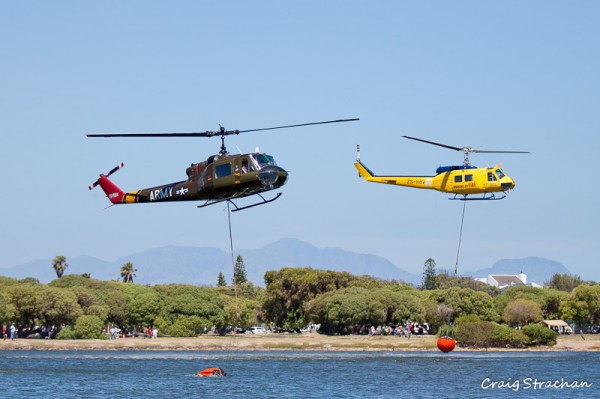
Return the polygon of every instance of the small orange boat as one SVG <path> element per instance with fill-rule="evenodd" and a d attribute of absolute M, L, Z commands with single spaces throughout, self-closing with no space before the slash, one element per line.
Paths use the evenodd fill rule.
<path fill-rule="evenodd" d="M 222 376 L 226 376 L 226 373 L 220 368 L 216 368 L 212 367 L 214 368 L 208 368 L 197 373 L 198 376 L 205 377 Z"/>

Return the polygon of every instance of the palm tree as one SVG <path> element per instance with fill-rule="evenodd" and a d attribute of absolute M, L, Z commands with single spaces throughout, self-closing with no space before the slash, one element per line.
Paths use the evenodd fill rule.
<path fill-rule="evenodd" d="M 131 262 L 128 262 L 123 265 L 122 266 L 120 270 L 122 278 L 124 283 L 133 283 L 133 277 L 136 276 L 135 272 L 138 271 L 136 270 Z"/>
<path fill-rule="evenodd" d="M 65 256 L 57 256 L 52 260 L 52 265 L 56 273 L 58 278 L 61 278 L 64 272 L 64 271 L 68 266 L 68 264 Z"/>

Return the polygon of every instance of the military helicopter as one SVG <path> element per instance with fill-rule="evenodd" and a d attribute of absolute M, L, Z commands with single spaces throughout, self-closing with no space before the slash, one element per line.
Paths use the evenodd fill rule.
<path fill-rule="evenodd" d="M 230 155 L 225 146 L 225 136 L 236 135 L 241 133 L 334 123 L 356 121 L 360 119 L 354 118 L 256 129 L 244 130 L 226 130 L 222 125 L 218 131 L 212 131 L 185 133 L 127 133 L 87 134 L 87 137 L 103 137 L 107 138 L 118 137 L 153 138 L 164 137 L 209 137 L 220 136 L 222 143 L 219 154 L 209 156 L 206 161 L 193 164 L 186 169 L 187 178 L 186 180 L 128 192 L 124 192 L 108 178 L 125 165 L 121 163 L 105 175 L 101 174 L 97 180 L 89 186 L 90 190 L 99 185 L 113 205 L 123 204 L 205 200 L 198 208 L 202 208 L 219 202 L 228 201 L 236 208 L 233 212 L 272 202 L 280 197 L 281 193 L 267 200 L 262 193 L 276 189 L 284 185 L 288 179 L 288 173 L 276 164 L 273 156 L 260 152 Z M 240 207 L 230 200 L 246 197 L 256 195 L 262 199 L 255 203 Z"/>
<path fill-rule="evenodd" d="M 505 198 L 508 191 L 515 187 L 515 181 L 504 173 L 499 164 L 491 168 L 479 168 L 470 164 L 470 153 L 530 153 L 526 151 L 502 151 L 478 150 L 471 147 L 456 147 L 408 136 L 402 137 L 462 152 L 464 152 L 464 161 L 462 165 L 454 166 L 441 166 L 437 168 L 435 176 L 379 176 L 370 171 L 360 160 L 360 147 L 357 145 L 357 159 L 355 164 L 360 176 L 370 182 L 389 184 L 424 189 L 430 189 L 453 194 L 452 200 L 497 200 Z M 474 194 L 483 196 L 477 197 L 467 197 Z M 497 197 L 496 193 L 503 193 Z"/>

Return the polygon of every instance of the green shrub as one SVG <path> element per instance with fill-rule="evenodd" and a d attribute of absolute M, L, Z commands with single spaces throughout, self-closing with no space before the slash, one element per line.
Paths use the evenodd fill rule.
<path fill-rule="evenodd" d="M 458 327 L 455 337 L 463 346 L 486 347 L 503 347 L 507 346 L 516 347 L 523 347 L 529 342 L 529 338 L 522 331 L 511 328 L 506 325 L 500 325 L 496 323 L 483 321 L 477 322 L 468 322 L 464 323 Z"/>
<path fill-rule="evenodd" d="M 481 321 L 477 322 L 466 322 L 459 325 L 454 338 L 462 344 L 467 346 L 486 347 L 490 346 L 492 343 L 492 338 L 493 332 L 497 325 L 496 323 L 485 321 Z"/>
<path fill-rule="evenodd" d="M 75 339 L 75 333 L 72 328 L 71 326 L 64 326 L 56 336 L 56 339 L 63 340 L 70 340 Z"/>
<path fill-rule="evenodd" d="M 104 305 L 92 305 L 84 309 L 84 314 L 89 315 L 93 315 L 98 317 L 105 322 L 108 318 L 109 314 L 109 307 Z"/>
<path fill-rule="evenodd" d="M 466 315 L 460 316 L 455 319 L 453 324 L 457 326 L 459 326 L 466 323 L 476 322 L 480 322 L 482 320 L 475 314 L 470 314 Z"/>
<path fill-rule="evenodd" d="M 100 338 L 102 331 L 103 326 L 103 322 L 98 316 L 92 315 L 83 315 L 78 318 L 75 324 L 74 331 L 76 338 L 81 339 L 96 339 Z"/>
<path fill-rule="evenodd" d="M 556 345 L 558 333 L 544 326 L 537 324 L 529 324 L 531 325 L 524 326 L 522 330 L 524 334 L 528 337 L 530 344 L 535 344 L 551 346 Z"/>
<path fill-rule="evenodd" d="M 458 327 L 454 326 L 444 325 L 439 328 L 437 336 L 441 337 L 445 336 L 450 337 L 455 337 Z"/>
<path fill-rule="evenodd" d="M 492 334 L 492 346 L 501 346 L 522 347 L 529 342 L 528 338 L 522 331 L 514 329 L 506 325 L 497 325 Z"/>
<path fill-rule="evenodd" d="M 199 335 L 203 333 L 206 329 L 211 327 L 211 322 L 207 319 L 202 317 L 196 316 L 181 316 L 170 326 L 166 329 L 165 333 L 168 335 L 178 337 L 194 337 Z"/>

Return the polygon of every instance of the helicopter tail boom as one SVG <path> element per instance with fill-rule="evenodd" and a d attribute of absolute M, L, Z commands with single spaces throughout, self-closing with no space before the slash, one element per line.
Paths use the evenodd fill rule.
<path fill-rule="evenodd" d="M 358 161 L 354 164 L 359 172 L 360 177 L 364 178 L 366 181 L 378 183 L 425 189 L 433 189 L 442 191 L 439 186 L 434 184 L 434 179 L 430 176 L 381 176 L 373 174 L 361 161 Z"/>

